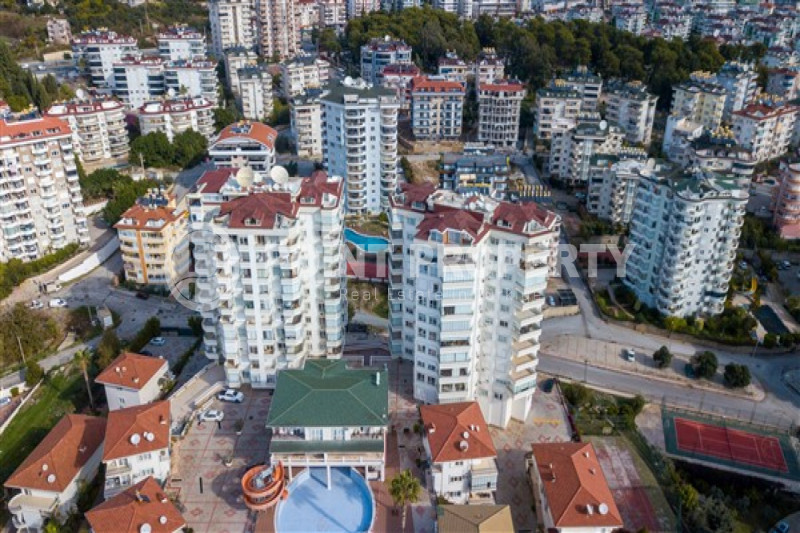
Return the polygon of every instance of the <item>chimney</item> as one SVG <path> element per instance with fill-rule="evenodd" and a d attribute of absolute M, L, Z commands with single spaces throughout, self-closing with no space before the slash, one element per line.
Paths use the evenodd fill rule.
<path fill-rule="evenodd" d="M 428 433 L 431 434 L 435 433 L 436 428 L 435 425 L 436 424 L 431 423 L 428 429 Z"/>
<path fill-rule="evenodd" d="M 135 492 L 135 496 L 136 500 L 140 503 L 143 503 L 144 501 L 144 500 L 141 494 L 138 489 Z"/>

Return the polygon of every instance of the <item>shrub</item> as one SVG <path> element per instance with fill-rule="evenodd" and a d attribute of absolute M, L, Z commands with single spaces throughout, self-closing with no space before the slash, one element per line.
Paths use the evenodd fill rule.
<path fill-rule="evenodd" d="M 764 348 L 773 348 L 777 345 L 778 341 L 777 335 L 773 333 L 768 333 L 764 336 L 763 343 Z"/>
<path fill-rule="evenodd" d="M 673 357 L 670 351 L 666 346 L 662 346 L 653 354 L 653 358 L 655 363 L 657 367 L 661 369 L 668 368 L 672 361 Z"/>
<path fill-rule="evenodd" d="M 203 332 L 202 325 L 202 317 L 198 315 L 193 315 L 188 318 L 188 326 L 192 331 L 195 336 L 202 336 Z"/>
<path fill-rule="evenodd" d="M 724 367 L 724 380 L 726 385 L 732 388 L 740 388 L 748 386 L 751 382 L 751 376 L 748 366 L 734 363 L 730 363 Z"/>
<path fill-rule="evenodd" d="M 693 358 L 693 364 L 695 373 L 699 378 L 710 379 L 715 375 L 718 367 L 718 363 L 716 355 L 710 351 L 704 351 Z"/>
<path fill-rule="evenodd" d="M 160 320 L 156 317 L 150 317 L 145 324 L 130 343 L 128 347 L 129 351 L 138 352 L 154 337 L 159 335 L 161 331 Z"/>
<path fill-rule="evenodd" d="M 593 392 L 581 384 L 574 383 L 572 384 L 566 384 L 562 385 L 562 389 L 564 396 L 568 403 L 575 407 L 580 407 L 588 403 L 592 403 L 593 399 Z"/>
<path fill-rule="evenodd" d="M 12 398 L 17 398 L 15 397 L 19 396 L 19 388 L 17 387 L 12 387 L 10 390 L 10 394 Z"/>

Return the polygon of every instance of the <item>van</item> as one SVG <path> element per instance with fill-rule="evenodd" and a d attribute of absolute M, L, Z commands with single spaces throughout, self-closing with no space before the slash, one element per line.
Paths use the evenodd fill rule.
<path fill-rule="evenodd" d="M 52 282 L 47 282 L 44 286 L 44 292 L 48 294 L 51 293 L 61 290 L 61 284 L 57 281 L 50 281 Z"/>

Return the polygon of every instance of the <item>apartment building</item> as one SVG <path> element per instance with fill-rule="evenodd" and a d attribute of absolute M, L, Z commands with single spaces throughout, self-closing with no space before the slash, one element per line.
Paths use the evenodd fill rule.
<path fill-rule="evenodd" d="M 52 17 L 48 18 L 46 26 L 48 43 L 59 45 L 65 45 L 70 44 L 73 38 L 69 22 L 67 19 L 63 19 Z"/>
<path fill-rule="evenodd" d="M 73 147 L 73 134 L 67 122 L 53 117 L 35 117 L 17 120 L 0 119 L 0 182 L 3 187 L 0 193 L 0 220 L 3 230 L 0 236 L 0 261 L 6 262 L 12 259 L 31 261 L 73 243 L 88 246 L 90 239 Z"/>
<path fill-rule="evenodd" d="M 255 50 L 259 43 L 257 28 L 255 23 L 258 15 L 255 0 L 210 0 L 208 4 L 211 35 L 212 53 L 217 58 L 223 58 L 227 49 L 239 47 L 251 50 Z"/>
<path fill-rule="evenodd" d="M 320 24 L 324 27 L 340 28 L 343 30 L 347 22 L 347 9 L 348 3 L 344 0 L 320 0 L 317 2 L 319 13 L 319 18 Z"/>
<path fill-rule="evenodd" d="M 68 413 L 56 424 L 5 482 L 5 489 L 15 489 L 15 493 L 8 502 L 7 506 L 13 526 L 19 531 L 40 531 L 48 519 L 63 520 L 77 509 L 78 496 L 83 484 L 91 483 L 99 470 L 106 424 L 103 418 Z"/>
<path fill-rule="evenodd" d="M 411 84 L 412 80 L 420 76 L 421 72 L 417 66 L 412 64 L 391 64 L 383 68 L 381 79 L 381 83 L 383 87 L 394 91 L 400 104 L 400 109 L 407 114 L 410 111 L 411 103 Z"/>
<path fill-rule="evenodd" d="M 389 213 L 391 241 L 390 260 L 390 344 L 392 355 L 414 362 L 414 398 L 421 402 L 436 404 L 477 400 L 487 423 L 505 428 L 511 418 L 526 420 L 536 384 L 540 327 L 547 276 L 555 272 L 556 250 L 560 225 L 560 217 L 532 203 L 513 204 L 479 196 L 466 198 L 451 191 L 436 190 L 433 185 L 407 185 L 393 196 Z"/>
<path fill-rule="evenodd" d="M 333 473 L 340 467 L 352 467 L 366 480 L 384 481 L 385 477 L 385 441 L 389 423 L 388 396 L 388 370 L 350 369 L 344 360 L 307 359 L 301 368 L 283 370 L 279 373 L 266 424 L 272 431 L 270 450 L 272 463 L 281 462 L 289 480 L 301 471 L 315 467 L 325 468 L 325 484 L 330 487 Z"/>
<path fill-rule="evenodd" d="M 314 28 L 319 26 L 319 7 L 316 0 L 297 0 L 296 5 L 296 12 L 298 31 L 302 33 L 310 31 Z"/>
<path fill-rule="evenodd" d="M 787 101 L 800 97 L 800 68 L 795 67 L 791 68 L 784 68 L 769 70 L 766 92 L 777 97 Z"/>
<path fill-rule="evenodd" d="M 704 134 L 704 125 L 676 115 L 668 115 L 662 145 L 662 150 L 668 160 L 682 166 L 686 166 L 690 159 L 691 143 Z"/>
<path fill-rule="evenodd" d="M 726 90 L 715 83 L 712 76 L 704 73 L 693 73 L 691 80 L 673 86 L 673 95 L 671 115 L 689 120 L 701 125 L 707 130 L 716 130 L 720 125 L 723 119 L 727 94 Z"/>
<path fill-rule="evenodd" d="M 281 78 L 281 89 L 284 96 L 288 99 L 300 95 L 307 89 L 317 89 L 327 85 L 329 78 L 330 63 L 326 60 L 322 59 L 315 55 L 302 55 L 280 64 Z"/>
<path fill-rule="evenodd" d="M 576 121 L 582 109 L 582 99 L 580 93 L 573 87 L 559 80 L 553 80 L 548 86 L 537 91 L 533 131 L 538 140 L 551 139 L 554 123 L 560 121 Z"/>
<path fill-rule="evenodd" d="M 780 165 L 780 183 L 774 190 L 772 203 L 773 223 L 778 230 L 781 237 L 785 239 L 800 239 L 800 163 L 794 162 L 782 161 Z"/>
<path fill-rule="evenodd" d="M 532 490 L 537 509 L 542 510 L 537 515 L 537 525 L 545 530 L 558 531 L 562 533 L 605 533 L 623 528 L 623 521 L 592 443 L 532 443 L 532 454 L 528 470 Z"/>
<path fill-rule="evenodd" d="M 630 221 L 635 197 L 641 173 L 645 169 L 652 171 L 655 165 L 655 161 L 647 158 L 647 154 L 644 150 L 636 149 L 623 149 L 615 154 L 600 154 L 592 156 L 590 163 L 586 204 L 587 211 L 601 219 L 606 220 L 615 225 L 627 225 Z"/>
<path fill-rule="evenodd" d="M 227 384 L 231 386 L 249 383 L 254 387 L 275 387 L 276 376 L 280 370 L 301 368 L 306 358 L 338 358 L 342 355 L 346 314 L 343 255 L 343 213 L 342 206 L 343 180 L 318 171 L 308 178 L 270 186 L 241 174 L 224 169 L 206 172 L 188 197 L 197 280 L 196 302 L 202 311 L 204 336 L 203 349 L 208 359 L 223 360 Z"/>
<path fill-rule="evenodd" d="M 652 138 L 652 131 L 658 97 L 649 93 L 645 84 L 639 81 L 624 82 L 620 81 L 613 81 L 606 86 L 606 118 L 615 123 L 625 132 L 625 138 L 628 143 L 649 146 Z"/>
<path fill-rule="evenodd" d="M 155 531 L 159 533 L 179 533 L 186 530 L 187 523 L 176 506 L 153 477 L 148 477 L 111 498 L 99 504 L 86 513 L 85 517 L 91 528 L 92 533 L 141 533 L 149 531 Z"/>
<path fill-rule="evenodd" d="M 427 459 L 431 465 L 432 487 L 436 495 L 454 504 L 494 504 L 498 473 L 496 458 L 497 454 L 487 425 L 478 403 L 474 401 L 419 406 L 420 417 L 423 425 L 423 445 Z"/>
<path fill-rule="evenodd" d="M 621 129 L 614 123 L 601 119 L 599 113 L 583 113 L 578 116 L 577 122 L 574 127 L 557 130 L 552 136 L 549 156 L 546 171 L 550 176 L 574 185 L 583 185 L 588 182 L 589 172 L 592 156 L 599 154 L 610 154 L 618 152 L 622 147 L 624 135 Z"/>
<path fill-rule="evenodd" d="M 496 198 L 504 198 L 507 191 L 510 174 L 510 168 L 508 157 L 502 154 L 496 154 L 491 150 L 466 151 L 462 154 L 452 153 L 443 154 L 440 165 L 439 183 L 441 189 L 450 190 L 463 195 L 486 195 Z"/>
<path fill-rule="evenodd" d="M 164 79 L 164 64 L 162 58 L 153 56 L 143 57 L 126 56 L 113 64 L 113 92 L 125 105 L 126 109 L 133 110 L 143 106 L 147 101 L 165 94 L 166 90 Z"/>
<path fill-rule="evenodd" d="M 495 48 L 484 48 L 479 54 L 475 62 L 471 67 L 471 72 L 477 86 L 484 84 L 491 84 L 496 80 L 505 79 L 505 65 L 503 59 L 496 55 Z"/>
<path fill-rule="evenodd" d="M 461 136 L 462 126 L 463 102 L 466 95 L 465 86 L 459 82 L 448 81 L 444 78 L 425 76 L 420 76 L 411 81 L 411 124 L 414 137 L 419 140 L 450 140 L 457 139 Z"/>
<path fill-rule="evenodd" d="M 572 87 L 578 94 L 581 99 L 581 111 L 595 112 L 598 108 L 598 105 L 602 90 L 603 84 L 602 78 L 592 72 L 584 65 L 580 65 L 572 71 L 558 78 L 568 86 Z"/>
<path fill-rule="evenodd" d="M 323 163 L 329 172 L 345 179 L 344 207 L 347 212 L 356 214 L 375 213 L 387 209 L 389 197 L 395 189 L 397 181 L 397 117 L 399 104 L 393 92 L 387 89 L 371 86 L 359 79 L 332 86 L 321 98 L 323 121 Z"/>
<path fill-rule="evenodd" d="M 361 78 L 372 85 L 380 85 L 380 77 L 384 67 L 391 64 L 412 64 L 412 48 L 401 40 L 395 40 L 387 35 L 383 39 L 375 38 L 361 47 L 360 63 L 361 67 Z"/>
<path fill-rule="evenodd" d="M 645 31 L 647 23 L 647 12 L 643 5 L 637 6 L 615 5 L 611 7 L 615 29 L 631 32 L 636 35 L 640 35 Z"/>
<path fill-rule="evenodd" d="M 225 71 L 229 89 L 235 94 L 237 94 L 239 87 L 238 71 L 244 68 L 257 67 L 258 55 L 252 50 L 241 47 L 236 47 L 225 50 L 224 61 Z"/>
<path fill-rule="evenodd" d="M 519 126 L 521 103 L 526 93 L 524 85 L 516 81 L 506 80 L 496 80 L 491 83 L 482 84 L 478 89 L 478 108 L 479 112 L 478 141 L 489 144 L 499 148 L 512 148 L 516 145 L 519 135 Z"/>
<path fill-rule="evenodd" d="M 263 68 L 251 66 L 239 69 L 237 74 L 238 82 L 238 98 L 243 117 L 249 120 L 264 120 L 272 115 L 273 109 L 272 76 Z"/>
<path fill-rule="evenodd" d="M 113 361 L 95 378 L 95 382 L 104 386 L 109 411 L 148 404 L 158 399 L 162 392 L 162 386 L 169 370 L 166 359 L 127 352 L 123 352 Z"/>
<path fill-rule="evenodd" d="M 114 100 L 102 98 L 89 98 L 82 100 L 78 99 L 53 105 L 45 112 L 45 116 L 63 120 L 68 123 L 71 130 L 74 152 L 88 170 L 106 166 L 113 166 L 127 161 L 129 150 L 129 142 L 125 121 L 124 108 L 122 104 Z"/>
<path fill-rule="evenodd" d="M 630 243 L 635 247 L 627 262 L 625 282 L 642 303 L 666 315 L 682 317 L 693 315 L 713 315 L 723 312 L 748 197 L 747 188 L 742 188 L 736 177 L 698 169 L 682 171 L 660 164 L 646 173 L 642 171 L 630 223 Z"/>
<path fill-rule="evenodd" d="M 758 163 L 782 156 L 787 152 L 791 143 L 798 117 L 798 107 L 772 100 L 766 99 L 759 102 L 751 104 L 733 113 L 732 128 L 737 143 L 751 152 Z"/>
<path fill-rule="evenodd" d="M 114 65 L 124 57 L 139 54 L 137 43 L 133 37 L 120 35 L 112 31 L 100 30 L 86 31 L 72 39 L 73 58 L 79 64 L 83 64 L 91 84 L 96 87 L 106 89 L 114 86 Z"/>
<path fill-rule="evenodd" d="M 300 50 L 300 31 L 296 14 L 297 8 L 295 0 L 259 0 L 255 3 L 258 14 L 258 26 L 259 50 L 261 55 L 268 58 L 275 58 L 279 60 L 286 60 L 298 54 Z"/>
<path fill-rule="evenodd" d="M 216 63 L 206 60 L 196 60 L 191 61 L 181 60 L 166 62 L 163 67 L 164 87 L 165 91 L 170 91 L 176 95 L 183 95 L 191 97 L 202 97 L 211 102 L 217 102 L 219 98 L 218 91 L 218 80 L 216 72 Z"/>
<path fill-rule="evenodd" d="M 204 34 L 193 28 L 183 25 L 175 25 L 166 28 L 157 34 L 157 46 L 159 55 L 166 61 L 192 61 L 205 59 L 207 54 L 206 39 Z"/>
<path fill-rule="evenodd" d="M 126 280 L 140 285 L 159 286 L 168 289 L 185 276 L 191 266 L 185 209 L 176 207 L 174 196 L 155 191 L 139 199 L 135 205 L 128 209 L 114 226 L 118 235 Z"/>
<path fill-rule="evenodd" d="M 102 461 L 105 467 L 105 478 L 103 496 L 107 500 L 150 476 L 163 485 L 169 475 L 170 469 L 171 442 L 170 437 L 170 400 L 164 400 L 143 405 L 122 408 L 109 412 L 106 423 L 105 440 L 103 448 Z"/>
<path fill-rule="evenodd" d="M 210 140 L 214 135 L 214 115 L 215 103 L 202 97 L 185 97 L 147 102 L 137 110 L 141 134 L 145 135 L 155 132 L 163 132 L 171 142 L 177 134 L 191 129 L 203 135 Z M 132 164 L 138 164 L 135 160 Z"/>
<path fill-rule="evenodd" d="M 437 75 L 441 76 L 450 81 L 460 82 L 466 84 L 469 78 L 474 72 L 473 68 L 462 59 L 453 51 L 448 51 L 445 56 L 439 58 L 437 65 Z"/>
<path fill-rule="evenodd" d="M 278 134 L 276 130 L 260 122 L 243 121 L 226 126 L 209 146 L 209 156 L 212 162 L 218 167 L 249 168 L 260 177 L 266 177 L 275 163 L 275 143 Z"/>
<path fill-rule="evenodd" d="M 747 149 L 737 144 L 732 128 L 722 127 L 718 131 L 704 133 L 696 139 L 692 140 L 686 152 L 687 156 L 687 165 L 719 173 L 730 174 L 744 187 L 748 187 L 752 180 L 757 162 L 752 153 Z"/>
<path fill-rule="evenodd" d="M 381 8 L 381 0 L 347 0 L 346 11 L 348 20 L 365 15 L 365 14 L 380 10 Z"/>
<path fill-rule="evenodd" d="M 732 118 L 732 113 L 741 109 L 754 100 L 758 90 L 758 73 L 752 64 L 733 61 L 727 61 L 715 75 L 715 82 L 726 90 L 727 97 L 725 103 L 723 114 L 723 121 L 730 122 Z"/>
<path fill-rule="evenodd" d="M 322 115 L 322 107 L 320 97 L 323 91 L 311 89 L 304 94 L 290 100 L 290 119 L 291 131 L 295 141 L 298 156 L 317 160 L 322 158 L 323 154 L 322 127 L 323 122 Z"/>

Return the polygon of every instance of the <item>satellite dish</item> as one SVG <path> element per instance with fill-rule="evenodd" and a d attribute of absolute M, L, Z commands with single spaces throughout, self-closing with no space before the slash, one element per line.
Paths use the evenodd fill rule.
<path fill-rule="evenodd" d="M 47 483 L 52 484 L 55 482 L 56 478 L 57 477 L 53 474 L 49 474 L 46 479 L 47 481 Z"/>
<path fill-rule="evenodd" d="M 285 184 L 289 178 L 289 174 L 285 167 L 275 165 L 270 171 L 270 176 L 273 181 L 277 184 Z"/>
<path fill-rule="evenodd" d="M 149 523 L 145 523 L 140 526 L 139 531 L 141 533 L 150 533 L 152 532 L 152 528 Z"/>
<path fill-rule="evenodd" d="M 42 465 L 42 471 L 48 471 L 49 467 L 46 463 Z"/>
<path fill-rule="evenodd" d="M 154 438 L 154 434 L 150 432 L 144 434 L 145 438 L 148 442 L 153 442 Z"/>
<path fill-rule="evenodd" d="M 466 431 L 465 430 L 462 434 L 462 435 L 464 439 L 468 439 L 469 437 L 469 433 Z"/>
<path fill-rule="evenodd" d="M 130 443 L 134 445 L 138 445 L 141 441 L 141 436 L 137 433 L 135 433 L 131 435 L 130 439 Z"/>
<path fill-rule="evenodd" d="M 607 504 L 603 503 L 600 503 L 598 507 L 598 511 L 600 515 L 605 515 L 609 512 L 609 508 Z"/>
<path fill-rule="evenodd" d="M 159 523 L 163 525 L 165 525 L 167 521 L 167 517 L 163 515 L 159 517 Z"/>
<path fill-rule="evenodd" d="M 599 127 L 602 131 L 603 130 L 607 129 L 608 125 L 608 124 L 606 120 L 601 120 L 599 123 Z"/>
<path fill-rule="evenodd" d="M 352 85 L 353 83 L 353 78 L 349 76 L 346 76 L 344 79 L 344 84 L 347 85 Z"/>
<path fill-rule="evenodd" d="M 86 93 L 82 88 L 81 90 L 80 88 L 75 91 L 75 95 L 78 100 L 84 100 L 86 97 Z"/>
<path fill-rule="evenodd" d="M 174 89 L 175 88 L 169 88 L 167 91 L 168 98 L 169 97 L 173 99 L 176 93 Z"/>

